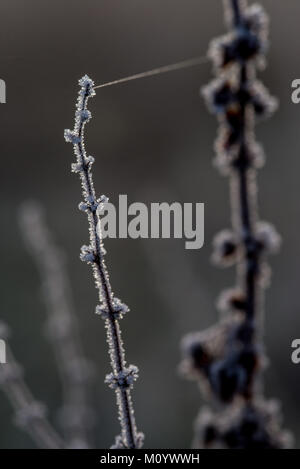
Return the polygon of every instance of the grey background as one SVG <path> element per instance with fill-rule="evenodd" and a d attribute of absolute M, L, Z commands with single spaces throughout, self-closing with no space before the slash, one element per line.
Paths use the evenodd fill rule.
<path fill-rule="evenodd" d="M 37 398 L 48 404 L 53 422 L 61 399 L 61 390 L 51 349 L 43 335 L 44 307 L 40 293 L 40 282 L 34 265 L 23 244 L 17 221 L 17 208 L 24 199 L 37 198 L 45 206 L 49 224 L 59 244 L 65 249 L 76 302 L 76 309 L 87 354 L 96 364 L 95 412 L 97 420 L 97 443 L 99 447 L 108 447 L 118 430 L 114 397 L 103 383 L 104 376 L 109 370 L 103 324 L 93 313 L 96 297 L 89 269 L 78 260 L 79 246 L 87 241 L 87 221 L 77 210 L 77 204 L 81 199 L 78 178 L 68 171 L 73 160 L 72 149 L 63 141 L 63 128 L 72 127 L 78 77 L 86 73 L 100 83 L 205 53 L 210 39 L 224 33 L 222 3 L 218 0 L 75 0 L 69 1 L 1 0 L 0 37 L 1 77 L 7 82 L 7 103 L 0 108 L 1 128 L 1 281 L 0 312 L 13 330 L 12 347 L 26 369 L 26 378 Z M 212 167 L 213 145 L 216 134 L 216 121 L 208 113 L 198 93 L 199 87 L 211 80 L 211 65 L 207 64 L 195 68 L 101 90 L 89 105 L 94 117 L 88 129 L 88 151 L 96 157 L 94 175 L 98 191 L 116 202 L 119 194 L 128 194 L 129 201 L 205 202 L 205 247 L 199 251 L 185 251 L 182 240 L 109 240 L 106 244 L 113 289 L 132 309 L 122 324 L 129 363 L 136 363 L 141 371 L 134 393 L 138 427 L 147 434 L 146 447 L 166 448 L 189 447 L 192 436 L 192 423 L 203 401 L 195 384 L 180 380 L 176 369 L 180 358 L 178 342 L 184 333 L 208 326 L 216 320 L 215 299 L 222 289 L 232 285 L 234 274 L 233 270 L 220 271 L 210 264 L 211 240 L 215 232 L 229 225 L 228 183 Z M 272 47 L 269 56 L 269 67 L 260 77 L 280 100 L 281 106 L 275 117 L 258 127 L 258 138 L 263 141 L 268 157 L 267 165 L 259 174 L 261 218 L 275 223 L 285 242 L 279 255 L 271 259 L 274 274 L 271 289 L 267 291 L 266 345 L 272 364 L 266 375 L 266 395 L 282 399 L 286 426 L 296 434 L 296 446 L 300 447 L 300 425 L 298 420 L 300 387 L 300 369 L 290 363 L 291 340 L 300 336 L 299 293 L 300 262 L 299 224 L 300 204 L 299 173 L 299 126 L 300 108 L 290 103 L 290 82 L 300 76 L 299 53 L 299 27 L 300 5 L 297 0 L 263 0 L 263 4 L 271 15 Z M 0 448 L 33 447 L 33 443 L 13 426 L 11 409 L 4 396 L 0 393 Z"/>

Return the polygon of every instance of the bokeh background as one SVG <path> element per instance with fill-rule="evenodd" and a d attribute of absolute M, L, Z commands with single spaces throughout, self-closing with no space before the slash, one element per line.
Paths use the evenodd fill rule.
<path fill-rule="evenodd" d="M 96 437 L 98 447 L 108 447 L 119 430 L 113 394 L 102 381 L 109 368 L 103 323 L 94 313 L 96 295 L 89 269 L 78 260 L 80 246 L 88 241 L 86 218 L 78 212 L 77 205 L 81 198 L 78 178 L 70 173 L 70 165 L 73 160 L 72 148 L 63 141 L 63 128 L 72 127 L 78 79 L 86 73 L 100 83 L 192 57 L 205 54 L 209 40 L 224 33 L 222 2 L 218 0 L 54 0 L 1 0 L 0 37 L 1 77 L 7 82 L 7 103 L 0 108 L 1 130 L 1 276 L 0 315 L 10 326 L 13 332 L 11 343 L 15 354 L 25 367 L 27 381 L 38 399 L 47 403 L 53 423 L 61 400 L 61 389 L 51 348 L 44 336 L 45 307 L 41 298 L 40 281 L 36 268 L 24 245 L 18 223 L 18 206 L 26 199 L 38 199 L 45 208 L 49 225 L 59 245 L 65 250 L 85 351 L 97 368 L 94 396 L 95 413 L 97 420 Z M 199 88 L 211 79 L 211 64 L 100 90 L 89 105 L 94 117 L 88 128 L 88 152 L 96 157 L 94 174 L 98 192 L 108 195 L 113 203 L 117 203 L 119 194 L 127 194 L 130 202 L 205 202 L 205 247 L 198 251 L 185 251 L 183 240 L 108 240 L 106 244 L 113 288 L 132 310 L 121 324 L 129 362 L 137 364 L 141 371 L 134 393 L 138 427 L 146 433 L 146 448 L 188 448 L 192 439 L 194 418 L 203 402 L 196 385 L 182 380 L 177 373 L 180 337 L 187 332 L 207 327 L 216 321 L 215 299 L 221 290 L 234 284 L 234 270 L 220 271 L 210 264 L 211 240 L 216 231 L 229 226 L 228 182 L 212 168 L 213 144 L 216 134 L 215 118 L 209 115 L 199 94 Z M 282 400 L 286 426 L 296 435 L 296 447 L 300 447 L 300 367 L 290 364 L 291 340 L 300 336 L 300 245 L 299 130 L 300 108 L 290 102 L 290 82 L 300 76 L 299 43 L 300 4 L 298 0 L 261 0 L 271 16 L 271 46 L 268 68 L 260 77 L 280 100 L 281 107 L 274 117 L 258 127 L 258 138 L 263 141 L 268 158 L 266 167 L 259 173 L 260 217 L 275 224 L 282 235 L 284 243 L 279 255 L 271 259 L 273 271 L 272 285 L 267 294 L 267 310 L 265 326 L 266 344 L 271 363 L 265 378 L 266 395 Z M 0 393 L 0 448 L 34 448 L 32 441 L 12 424 L 12 411 L 5 396 Z"/>

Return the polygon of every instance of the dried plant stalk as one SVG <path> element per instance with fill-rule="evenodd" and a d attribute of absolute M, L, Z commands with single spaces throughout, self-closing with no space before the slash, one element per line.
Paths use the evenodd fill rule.
<path fill-rule="evenodd" d="M 284 448 L 290 444 L 289 434 L 281 431 L 278 422 L 278 406 L 264 400 L 262 395 L 261 374 L 265 364 L 262 342 L 262 325 L 263 293 L 268 283 L 268 268 L 266 264 L 266 255 L 277 251 L 281 240 L 272 225 L 259 221 L 257 206 L 257 188 L 256 173 L 263 161 L 263 149 L 255 142 L 255 119 L 269 116 L 276 109 L 276 101 L 256 78 L 256 72 L 265 62 L 268 34 L 268 19 L 262 7 L 256 4 L 251 6 L 241 0 L 226 1 L 226 14 L 230 30 L 228 34 L 212 42 L 209 51 L 217 77 L 211 84 L 204 88 L 203 93 L 210 109 L 218 118 L 220 126 L 216 147 L 217 156 L 216 163 L 223 173 L 230 176 L 232 220 L 233 229 L 224 231 L 217 236 L 214 242 L 214 261 L 224 266 L 237 265 L 237 286 L 221 295 L 219 306 L 225 317 L 215 326 L 208 331 L 188 335 L 183 342 L 184 360 L 181 366 L 184 372 L 203 383 L 205 390 L 210 390 L 215 398 L 225 404 L 224 411 L 216 414 L 207 410 L 201 413 L 196 426 L 195 446 L 241 448 Z"/>
<path fill-rule="evenodd" d="M 84 76 L 79 82 L 80 88 L 76 109 L 74 130 L 65 130 L 65 140 L 73 144 L 76 161 L 72 166 L 72 171 L 80 174 L 83 197 L 83 201 L 79 204 L 79 209 L 87 214 L 89 225 L 90 244 L 81 248 L 81 260 L 86 262 L 92 266 L 95 283 L 99 296 L 99 304 L 96 309 L 96 313 L 100 315 L 105 321 L 112 373 L 106 376 L 106 383 L 115 390 L 121 427 L 121 435 L 116 438 L 115 448 L 141 448 L 143 441 L 143 434 L 137 432 L 131 394 L 131 389 L 138 376 L 138 368 L 132 365 L 127 367 L 119 322 L 128 310 L 128 307 L 115 297 L 112 291 L 104 258 L 106 253 L 104 249 L 101 231 L 101 222 L 99 213 L 107 199 L 104 195 L 97 199 L 94 186 L 91 169 L 94 160 L 92 156 L 87 156 L 84 143 L 84 131 L 86 123 L 90 120 L 91 114 L 87 107 L 88 99 L 95 95 L 94 83 L 88 76 Z"/>
<path fill-rule="evenodd" d="M 63 404 L 59 417 L 65 433 L 65 438 L 70 448 L 86 448 L 92 445 L 91 431 L 93 424 L 93 411 L 89 405 L 90 393 L 90 383 L 94 369 L 84 355 L 78 331 L 78 326 L 75 315 L 70 286 L 64 263 L 64 255 L 55 244 L 45 222 L 43 211 L 40 205 L 35 202 L 26 202 L 21 207 L 19 220 L 22 234 L 30 252 L 35 260 L 42 280 L 43 291 L 48 319 L 46 326 L 46 334 L 52 344 L 63 388 Z"/>
<path fill-rule="evenodd" d="M 61 449 L 66 447 L 66 444 L 53 428 L 46 417 L 46 407 L 41 403 L 35 400 L 23 379 L 22 369 L 16 361 L 8 344 L 6 350 L 6 359 L 7 363 L 0 364 L 0 387 L 4 392 L 11 403 L 15 411 L 15 416 L 14 421 L 17 426 L 30 435 L 38 447 L 46 449 Z M 0 337 L 6 340 L 9 336 L 8 327 L 2 323 L 0 325 Z"/>

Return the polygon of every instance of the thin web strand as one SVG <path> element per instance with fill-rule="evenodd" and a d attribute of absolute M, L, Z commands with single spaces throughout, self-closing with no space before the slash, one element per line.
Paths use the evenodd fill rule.
<path fill-rule="evenodd" d="M 197 57 L 189 59 L 173 64 L 164 66 L 140 73 L 134 75 L 98 85 L 93 88 L 95 89 L 102 88 L 131 81 L 152 76 L 170 72 L 191 67 L 207 63 L 209 59 L 205 56 L 200 56 L 202 57 Z"/>

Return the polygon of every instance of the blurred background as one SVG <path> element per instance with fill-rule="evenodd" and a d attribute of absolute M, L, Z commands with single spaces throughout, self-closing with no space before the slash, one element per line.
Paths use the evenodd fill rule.
<path fill-rule="evenodd" d="M 97 299 L 89 268 L 79 261 L 79 247 L 88 241 L 86 218 L 76 210 L 81 197 L 78 177 L 71 174 L 72 149 L 63 139 L 63 128 L 72 128 L 78 79 L 87 72 L 97 84 L 206 53 L 209 40 L 225 32 L 221 0 L 74 0 L 70 1 L 2 0 L 0 22 L 1 77 L 7 83 L 7 104 L 1 106 L 1 216 L 2 220 L 0 317 L 8 323 L 13 332 L 11 343 L 15 354 L 26 369 L 26 380 L 37 398 L 48 405 L 51 420 L 55 423 L 62 392 L 52 351 L 44 333 L 45 311 L 38 272 L 23 242 L 18 223 L 18 206 L 27 198 L 39 200 L 45 208 L 48 224 L 58 244 L 66 253 L 68 270 L 73 288 L 76 311 L 86 354 L 95 364 L 97 372 L 94 395 L 97 447 L 109 447 L 119 430 L 113 393 L 103 382 L 105 374 L 110 371 L 103 322 L 93 313 Z M 215 300 L 222 289 L 234 285 L 234 270 L 218 270 L 210 264 L 211 241 L 214 234 L 230 224 L 228 181 L 212 167 L 213 145 L 216 135 L 216 120 L 207 111 L 198 89 L 212 79 L 211 65 L 207 63 L 198 67 L 99 90 L 89 107 L 94 117 L 87 129 L 89 154 L 95 155 L 94 176 L 98 193 L 105 194 L 117 205 L 119 194 L 128 194 L 128 202 L 205 202 L 205 247 L 198 251 L 186 251 L 183 240 L 106 240 L 107 258 L 114 292 L 132 309 L 122 323 L 128 361 L 140 367 L 140 377 L 134 389 L 137 425 L 146 435 L 146 448 L 188 448 L 191 444 L 194 420 L 203 401 L 196 385 L 179 378 L 177 368 L 180 360 L 179 343 L 184 333 L 208 327 L 217 319 Z M 299 130 L 300 108 L 290 102 L 291 81 L 300 77 L 299 47 L 300 1 L 261 0 L 271 17 L 271 45 L 267 70 L 259 77 L 280 100 L 281 107 L 274 117 L 257 128 L 259 140 L 263 142 L 267 156 L 267 165 L 259 174 L 260 217 L 275 224 L 284 239 L 280 254 L 270 260 L 273 270 L 272 287 L 267 291 L 265 331 L 267 352 L 272 363 L 265 376 L 265 395 L 282 400 L 285 427 L 291 429 L 296 437 L 296 447 L 300 448 L 300 368 L 290 362 L 291 341 L 300 336 L 300 247 Z M 0 448 L 34 448 L 31 440 L 13 425 L 11 409 L 5 396 L 0 392 Z"/>

